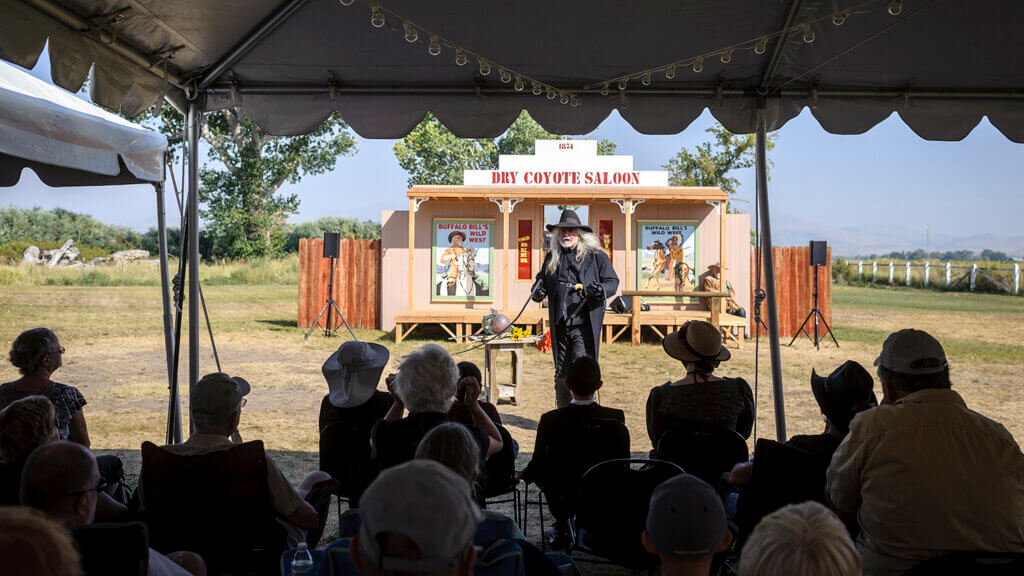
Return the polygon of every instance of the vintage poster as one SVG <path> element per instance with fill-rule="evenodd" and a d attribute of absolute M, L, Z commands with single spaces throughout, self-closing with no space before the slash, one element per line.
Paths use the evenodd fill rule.
<path fill-rule="evenodd" d="M 517 271 L 516 280 L 533 281 L 532 266 L 533 236 L 533 219 L 517 219 Z"/>
<path fill-rule="evenodd" d="M 696 257 L 698 247 L 697 236 L 697 222 L 683 221 L 637 221 L 637 289 L 671 292 L 676 291 L 694 291 L 698 275 L 698 263 Z"/>
<path fill-rule="evenodd" d="M 492 281 L 492 233 L 493 219 L 433 219 L 432 264 L 433 268 L 432 301 L 470 302 L 475 301 L 491 302 L 493 298 L 491 291 Z"/>
<path fill-rule="evenodd" d="M 613 226 L 614 222 L 610 219 L 600 219 L 598 222 L 598 236 L 602 246 L 611 260 L 613 257 L 613 249 L 614 239 Z"/>

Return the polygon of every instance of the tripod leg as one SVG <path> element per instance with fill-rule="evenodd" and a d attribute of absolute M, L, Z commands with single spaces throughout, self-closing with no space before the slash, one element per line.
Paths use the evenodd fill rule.
<path fill-rule="evenodd" d="M 820 315 L 821 321 L 825 326 L 828 334 L 833 340 L 833 341 L 838 349 L 839 345 L 838 342 L 833 333 L 832 330 L 821 312 L 819 310 L 818 314 Z"/>
<path fill-rule="evenodd" d="M 341 311 L 334 300 L 332 298 L 331 303 L 338 315 L 343 321 L 346 327 L 349 331 L 351 336 L 352 336 L 353 340 L 359 340 L 352 329 L 344 315 Z"/>
<path fill-rule="evenodd" d="M 789 345 L 791 346 L 795 341 L 799 335 L 799 334 L 803 332 L 807 323 L 810 319 L 813 314 L 813 310 L 805 319 L 800 326 L 799 330 L 795 334 Z"/>
<path fill-rule="evenodd" d="M 305 336 L 305 339 L 308 339 L 313 330 L 318 326 L 320 319 L 328 307 L 329 303 L 325 303 L 325 304 L 320 311 L 316 319 Z"/>

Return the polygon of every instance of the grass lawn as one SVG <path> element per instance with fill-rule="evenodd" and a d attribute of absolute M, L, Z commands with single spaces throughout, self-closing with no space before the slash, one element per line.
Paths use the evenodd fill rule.
<path fill-rule="evenodd" d="M 899 287 L 834 287 L 834 325 L 841 349 L 829 343 L 817 352 L 806 337 L 782 349 L 787 435 L 821 432 L 823 424 L 808 385 L 811 368 L 826 374 L 847 359 L 855 359 L 870 370 L 887 333 L 907 326 L 929 331 L 944 344 L 950 361 L 953 384 L 971 408 L 1004 424 L 1019 441 L 1024 433 L 1024 299 L 994 294 L 947 293 Z M 56 380 L 78 387 L 89 401 L 85 411 L 93 446 L 97 451 L 118 453 L 125 459 L 131 482 L 137 474 L 139 445 L 146 440 L 162 443 L 166 424 L 167 388 L 159 291 L 153 286 L 101 287 L 21 285 L 0 287 L 0 341 L 5 348 L 21 330 L 40 325 L 55 329 L 67 351 Z M 295 481 L 317 467 L 318 406 L 327 388 L 320 371 L 321 364 L 343 339 L 302 338 L 304 331 L 296 328 L 297 286 L 249 286 L 211 285 L 204 287 L 223 371 L 246 377 L 253 386 L 239 431 L 244 439 L 261 438 L 288 475 Z M 602 347 L 603 388 L 600 403 L 624 409 L 635 454 L 651 449 L 645 426 L 645 404 L 649 388 L 682 376 L 682 368 L 653 342 L 634 348 L 623 342 Z M 527 353 L 524 388 L 518 392 L 518 405 L 499 405 L 503 419 L 520 445 L 520 466 L 529 459 L 540 414 L 554 407 L 551 354 Z M 762 341 L 759 367 L 757 436 L 775 438 L 775 424 L 766 339 Z M 742 376 L 754 387 L 755 344 L 752 340 L 718 371 L 721 375 Z M 380 331 L 358 331 L 361 338 L 382 343 L 392 351 L 392 368 L 402 355 L 431 340 L 429 334 L 395 345 L 391 336 Z M 217 370 L 206 333 L 200 340 L 200 374 Z M 0 382 L 18 377 L 11 364 L 0 366 Z M 482 349 L 460 357 L 483 365 Z M 182 351 L 182 374 L 187 382 L 186 350 Z M 442 342 L 453 353 L 465 346 Z M 530 537 L 537 537 L 537 527 L 530 525 Z"/>

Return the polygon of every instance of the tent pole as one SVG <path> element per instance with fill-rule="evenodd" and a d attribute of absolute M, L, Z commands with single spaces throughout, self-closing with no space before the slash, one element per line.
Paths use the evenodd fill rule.
<path fill-rule="evenodd" d="M 193 390 L 199 378 L 199 356 L 198 352 L 200 331 L 199 306 L 199 254 L 198 181 L 200 112 L 198 100 L 193 100 L 188 103 L 187 114 L 189 146 L 188 170 L 189 182 L 187 207 L 188 259 L 188 282 L 189 362 L 189 397 L 191 402 Z M 190 416 L 189 434 L 193 433 L 193 424 Z"/>
<path fill-rule="evenodd" d="M 166 236 L 165 204 L 164 197 L 164 182 L 154 184 L 157 199 L 158 233 L 159 256 L 161 279 L 161 295 L 163 310 L 163 316 L 165 351 L 167 361 L 169 393 L 168 416 L 166 434 L 166 444 L 180 443 L 181 438 L 178 395 L 174 380 L 173 364 L 174 360 L 174 338 L 172 333 L 173 319 L 170 292 L 168 252 Z"/>
<path fill-rule="evenodd" d="M 757 113 L 756 134 L 756 161 L 757 193 L 759 205 L 761 225 L 761 259 L 763 263 L 765 283 L 769 333 L 769 345 L 777 440 L 783 442 L 787 440 L 786 431 L 784 398 L 775 284 L 775 278 L 767 186 L 766 135 L 767 114 L 763 98 L 759 98 Z"/>

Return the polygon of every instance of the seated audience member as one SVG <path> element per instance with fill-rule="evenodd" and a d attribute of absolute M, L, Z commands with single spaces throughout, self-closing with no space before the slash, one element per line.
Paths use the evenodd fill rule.
<path fill-rule="evenodd" d="M 31 396 L 14 402 L 0 412 L 0 457 L 4 458 L 0 466 L 0 505 L 17 505 L 20 501 L 20 490 L 21 476 L 25 461 L 31 452 L 40 446 L 58 440 L 55 422 L 55 414 L 53 404 L 43 396 Z"/>
<path fill-rule="evenodd" d="M 94 520 L 98 494 L 104 484 L 100 476 L 95 458 L 91 452 L 80 445 L 64 441 L 59 441 L 41 447 L 31 454 L 25 465 L 21 494 L 22 504 L 42 511 L 51 517 L 61 522 L 69 529 L 92 524 Z M 151 549 L 149 550 L 149 575 L 202 575 L 206 573 L 205 565 L 200 557 L 190 552 L 176 552 L 165 556 Z"/>
<path fill-rule="evenodd" d="M 414 460 L 385 470 L 367 489 L 361 501 L 362 522 L 358 535 L 352 540 L 350 548 L 353 563 L 360 573 L 386 576 L 394 574 L 472 575 L 476 556 L 472 539 L 483 516 L 472 498 L 469 485 L 464 478 L 440 463 L 428 460 Z"/>
<path fill-rule="evenodd" d="M 190 399 L 190 409 L 195 431 L 184 443 L 163 446 L 169 453 L 185 456 L 197 456 L 230 449 L 235 445 L 230 438 L 239 426 L 242 409 L 246 403 L 245 397 L 250 391 L 250 385 L 244 379 L 223 373 L 212 373 L 204 376 L 196 385 Z M 268 453 L 266 459 L 267 479 L 272 507 L 288 528 L 290 540 L 299 541 L 306 539 L 311 547 L 315 546 L 323 531 L 330 502 L 330 492 L 337 483 L 329 475 L 321 471 L 312 472 L 306 476 L 296 489 L 290 484 Z M 143 486 L 141 499 L 144 503 L 145 495 Z"/>
<path fill-rule="evenodd" d="M 874 383 L 870 373 L 855 361 L 847 361 L 835 370 L 827 377 L 818 376 L 812 369 L 811 380 L 812 391 L 825 421 L 825 428 L 822 434 L 814 435 L 798 435 L 791 437 L 787 443 L 806 452 L 822 462 L 822 475 L 829 464 L 836 449 L 847 434 L 854 416 L 863 411 L 877 406 L 877 400 L 872 389 Z M 732 485 L 744 485 L 749 483 L 753 462 L 744 462 L 735 466 L 729 480 Z"/>
<path fill-rule="evenodd" d="M 376 389 L 390 356 L 386 348 L 377 344 L 354 341 L 349 341 L 340 346 L 324 363 L 322 370 L 330 391 L 322 400 L 319 417 L 319 430 L 322 435 L 329 425 L 340 427 L 344 434 L 343 440 L 347 445 L 346 453 L 350 460 L 345 462 L 345 470 L 331 471 L 349 492 L 350 503 L 357 503 L 359 495 L 373 478 L 370 459 L 370 434 L 375 423 L 385 417 L 394 401 L 391 393 Z"/>
<path fill-rule="evenodd" d="M 5 574 L 20 575 L 54 575 L 79 576 L 82 572 L 79 554 L 67 529 L 56 522 L 45 517 L 37 511 L 30 508 L 14 506 L 2 506 L 0 510 L 0 564 Z"/>
<path fill-rule="evenodd" d="M 739 570 L 740 576 L 772 576 L 812 574 L 818 576 L 856 576 L 860 574 L 861 561 L 844 525 L 826 508 L 815 501 L 784 507 L 762 519 L 741 551 Z"/>
<path fill-rule="evenodd" d="M 17 380 L 0 385 L 0 409 L 4 409 L 15 401 L 30 396 L 44 396 L 54 405 L 56 424 L 60 440 L 69 440 L 90 448 L 90 441 L 83 409 L 87 402 L 77 388 L 56 382 L 51 379 L 53 373 L 61 367 L 65 349 L 60 344 L 55 333 L 47 328 L 40 327 L 24 331 L 14 341 L 8 357 L 10 361 L 23 376 Z M 118 457 L 111 455 L 98 456 L 101 474 L 110 487 L 108 491 L 124 505 L 128 499 L 121 485 L 123 478 L 123 464 Z"/>
<path fill-rule="evenodd" d="M 861 529 L 857 541 L 865 574 L 900 574 L 922 561 L 956 551 L 1024 552 L 1024 456 L 1011 434 L 1000 424 L 967 408 L 961 396 L 951 389 L 947 359 L 940 343 L 926 332 L 908 329 L 890 334 L 875 362 L 884 397 L 878 408 L 862 413 L 853 421 L 850 432 L 835 453 L 827 475 L 827 495 L 834 510 L 847 522 L 855 517 Z"/>
<path fill-rule="evenodd" d="M 560 437 L 585 428 L 596 420 L 607 419 L 625 423 L 623 410 L 598 405 L 593 397 L 602 385 L 599 363 L 590 356 L 583 356 L 572 363 L 566 373 L 566 385 L 573 398 L 568 406 L 544 413 L 539 421 L 533 457 L 519 476 L 523 481 L 536 483 L 543 488 L 551 512 L 555 519 L 555 524 L 550 534 L 544 536 L 554 543 L 561 542 L 568 531 L 566 523 L 572 512 L 571 489 L 585 470 L 566 470 L 565 454 L 558 454 L 554 446 Z"/>
<path fill-rule="evenodd" d="M 660 557 L 662 576 L 706 576 L 710 574 L 712 561 L 715 555 L 728 549 L 733 539 L 728 527 L 726 515 L 720 496 L 712 487 L 695 476 L 687 474 L 680 474 L 660 484 L 652 494 L 645 529 L 642 535 L 642 542 L 647 551 Z"/>
<path fill-rule="evenodd" d="M 683 325 L 678 332 L 667 335 L 663 341 L 663 348 L 668 355 L 682 362 L 686 370 L 686 376 L 680 380 L 666 383 L 651 390 L 646 405 L 647 429 L 653 448 L 657 449 L 658 443 L 664 433 L 682 422 L 694 422 L 733 430 L 748 439 L 753 427 L 753 394 L 748 384 L 741 378 L 721 378 L 712 374 L 720 362 L 728 360 L 732 355 L 723 344 L 720 332 L 712 324 L 702 321 L 691 321 Z"/>
<path fill-rule="evenodd" d="M 413 459 L 418 445 L 427 432 L 448 420 L 447 414 L 456 391 L 458 370 L 451 356 L 440 346 L 429 344 L 405 357 L 394 380 L 389 384 L 393 389 L 395 401 L 385 418 L 376 423 L 371 434 L 371 457 L 382 470 Z M 479 443 L 482 461 L 502 449 L 501 437 L 492 420 L 485 414 L 477 401 L 481 390 L 478 383 L 474 384 L 467 380 L 463 384 L 466 389 L 466 403 L 470 410 L 474 425 L 471 430 Z M 407 407 L 409 415 L 402 418 Z"/>
<path fill-rule="evenodd" d="M 465 391 L 464 386 L 460 385 L 456 392 L 455 400 L 448 412 L 448 419 L 466 425 L 473 425 L 472 415 L 469 408 L 465 402 Z M 467 378 L 473 378 L 482 388 L 483 378 L 481 371 L 474 363 L 467 361 L 457 363 L 458 373 L 458 380 L 460 384 Z M 501 419 L 495 405 L 481 398 L 478 402 L 485 413 L 497 424 L 502 424 Z"/>
<path fill-rule="evenodd" d="M 708 271 L 702 281 L 702 291 L 709 292 L 722 292 L 721 279 L 721 266 L 716 262 L 708 267 Z M 746 318 L 746 311 L 735 300 L 735 292 L 731 284 L 727 282 L 727 288 L 726 292 L 730 295 L 725 299 L 725 308 L 727 313 Z M 701 298 L 702 304 L 710 310 L 712 305 L 716 303 L 717 299 L 709 298 Z"/>

